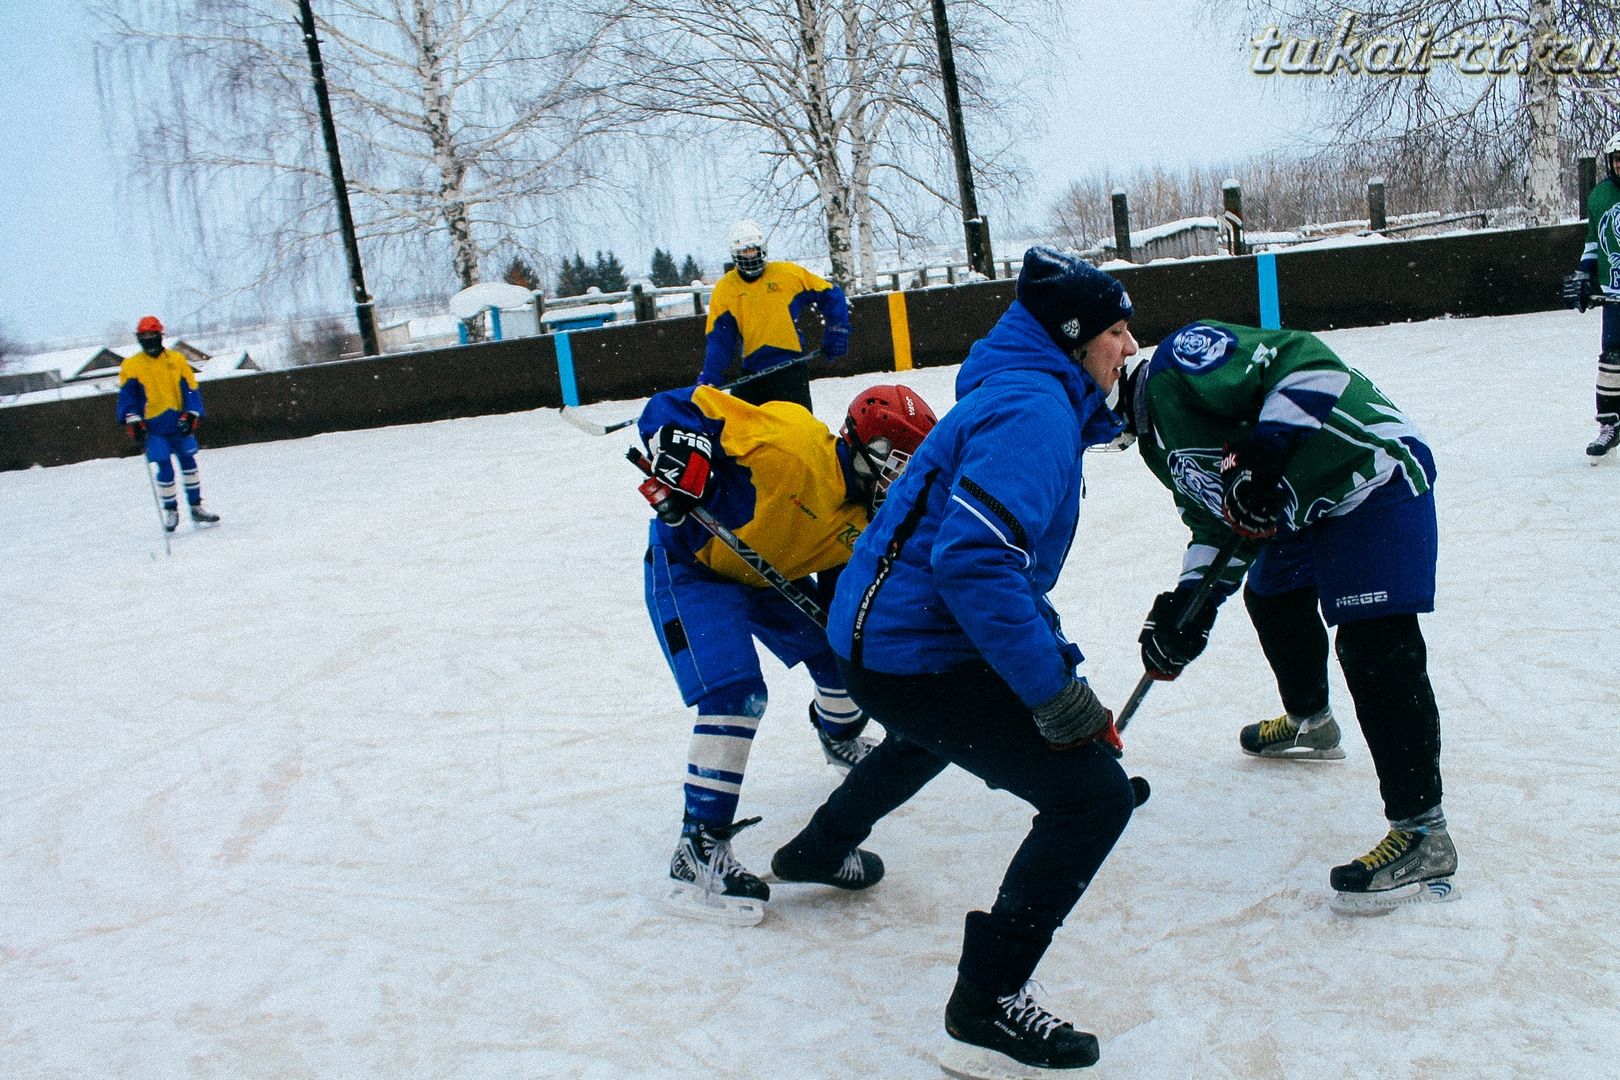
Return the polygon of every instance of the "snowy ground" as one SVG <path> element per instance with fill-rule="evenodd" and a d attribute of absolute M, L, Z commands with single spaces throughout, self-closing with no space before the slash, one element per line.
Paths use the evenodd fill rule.
<path fill-rule="evenodd" d="M 987 903 L 1029 816 L 1021 804 L 952 770 L 881 826 L 872 841 L 890 875 L 868 895 L 783 885 L 760 927 L 736 930 L 677 919 L 655 905 L 676 831 L 688 723 L 641 607 L 644 510 L 621 435 L 592 440 L 543 411 L 204 451 L 204 488 L 224 527 L 179 535 L 165 559 L 138 459 L 0 474 L 0 1075 L 13 1078 L 931 1077 L 964 911 Z M 1369 848 L 1384 832 L 1374 777 L 1335 669 L 1349 760 L 1311 765 L 1252 762 L 1238 753 L 1237 727 L 1279 711 L 1242 607 L 1225 610 L 1208 652 L 1177 684 L 1156 686 L 1130 730 L 1127 764 L 1155 788 L 1038 972 L 1052 1006 L 1102 1038 L 1101 1077 L 1611 1077 L 1620 995 L 1614 616 L 1620 585 L 1620 469 L 1585 465 L 1598 320 L 1562 313 L 1340 331 L 1326 338 L 1416 417 L 1438 452 L 1441 610 L 1424 621 L 1445 733 L 1446 806 L 1461 858 L 1459 901 L 1356 921 L 1327 910 L 1327 868 Z M 1184 537 L 1165 494 L 1133 454 L 1091 456 L 1081 534 L 1055 598 L 1105 700 L 1122 702 L 1140 673 L 1134 638 L 1153 594 L 1173 582 Z M 755 749 L 742 808 L 766 819 L 739 839 L 739 856 L 759 870 L 835 783 L 804 720 L 805 677 L 769 666 L 773 703 Z M 814 384 L 822 417 L 833 422 L 862 377 Z M 943 412 L 955 368 L 905 377 Z M 610 420 L 633 404 L 592 406 Z"/>

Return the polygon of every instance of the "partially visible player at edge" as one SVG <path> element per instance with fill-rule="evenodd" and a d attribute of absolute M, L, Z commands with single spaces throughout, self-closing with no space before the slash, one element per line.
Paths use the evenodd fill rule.
<path fill-rule="evenodd" d="M 1564 278 L 1563 297 L 1568 306 L 1584 312 L 1596 297 L 1602 296 L 1600 351 L 1596 381 L 1596 421 L 1600 428 L 1585 452 L 1592 464 L 1614 459 L 1616 446 L 1620 443 L 1620 132 L 1604 143 L 1603 154 L 1607 175 L 1593 187 L 1587 202 L 1587 234 L 1579 268 Z"/>
<path fill-rule="evenodd" d="M 731 838 L 757 819 L 735 821 L 746 764 L 768 696 L 754 642 L 756 638 L 790 668 L 803 662 L 816 684 L 808 714 L 830 763 L 847 770 L 873 745 L 859 736 L 868 718 L 852 704 L 821 626 L 799 610 L 689 514 L 700 505 L 791 581 L 821 574 L 821 586 L 830 594 L 828 575 L 843 567 L 869 516 L 936 420 L 926 402 L 902 385 L 878 385 L 857 393 L 838 436 L 796 403 L 770 402 L 758 407 L 707 385 L 653 396 L 638 422 L 655 471 L 641 489 L 656 511 L 645 561 L 646 604 L 652 624 L 686 705 L 698 709 L 688 755 L 683 824 L 669 875 L 704 895 L 678 889 L 671 899 L 676 909 L 749 923 L 763 916 L 770 888 L 732 856 Z M 878 863 L 862 878 L 835 882 L 847 888 L 866 887 L 882 874 Z M 807 580 L 796 580 L 807 592 L 817 589 Z"/>

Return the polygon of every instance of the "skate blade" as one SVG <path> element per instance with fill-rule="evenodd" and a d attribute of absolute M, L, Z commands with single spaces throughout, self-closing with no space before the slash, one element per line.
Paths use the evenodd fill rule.
<path fill-rule="evenodd" d="M 947 1046 L 937 1059 L 942 1072 L 956 1080 L 1055 1080 L 1073 1080 L 1084 1067 L 1058 1069 L 1027 1065 L 994 1051 L 956 1040 L 947 1036 Z"/>
<path fill-rule="evenodd" d="M 663 896 L 663 906 L 672 913 L 688 918 L 735 926 L 753 926 L 762 921 L 766 912 L 766 902 L 753 898 L 728 896 L 706 892 L 692 885 L 675 885 Z"/>
<path fill-rule="evenodd" d="M 1244 749 L 1244 753 L 1251 757 L 1263 760 L 1317 760 L 1332 761 L 1343 760 L 1346 755 L 1341 746 L 1322 749 L 1303 747 L 1295 747 L 1284 751 L 1270 752 L 1254 752 Z"/>
<path fill-rule="evenodd" d="M 1456 899 L 1459 894 L 1451 878 L 1439 878 L 1398 887 L 1394 889 L 1368 893 L 1335 892 L 1330 903 L 1331 909 L 1341 914 L 1352 915 L 1381 915 L 1390 913 L 1399 907 L 1413 904 L 1446 902 Z"/>

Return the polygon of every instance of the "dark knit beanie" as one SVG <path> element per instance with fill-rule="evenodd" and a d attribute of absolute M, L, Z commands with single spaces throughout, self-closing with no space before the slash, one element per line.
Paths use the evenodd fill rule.
<path fill-rule="evenodd" d="M 1112 276 L 1097 269 L 1078 256 L 1064 253 L 1050 247 L 1036 246 L 1026 252 L 1016 288 L 1016 297 L 1047 331 L 1059 348 L 1070 351 L 1090 340 L 1120 320 L 1131 318 L 1133 307 L 1122 284 Z"/>

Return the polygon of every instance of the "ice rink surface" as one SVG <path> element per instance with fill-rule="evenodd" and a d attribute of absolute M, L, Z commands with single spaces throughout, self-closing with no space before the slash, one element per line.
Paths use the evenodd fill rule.
<path fill-rule="evenodd" d="M 952 769 L 878 828 L 870 843 L 889 873 L 869 894 L 782 885 L 758 928 L 733 929 L 674 918 L 656 905 L 677 831 L 689 724 L 641 604 L 646 514 L 623 432 L 593 440 L 545 410 L 219 449 L 201 454 L 205 496 L 224 526 L 196 534 L 183 522 L 166 559 L 137 457 L 0 475 L 0 1075 L 16 1080 L 213 1078 L 932 1077 L 965 910 L 986 905 L 1029 819 L 1025 805 Z M 1128 733 L 1127 765 L 1155 787 L 1040 967 L 1046 1004 L 1102 1039 L 1101 1078 L 1611 1077 L 1620 1003 L 1616 628 L 1620 597 L 1620 466 L 1587 467 L 1598 319 L 1559 312 L 1338 331 L 1323 337 L 1413 416 L 1436 449 L 1441 542 L 1439 610 L 1423 620 L 1444 732 L 1445 806 L 1459 853 L 1458 901 L 1355 920 L 1328 911 L 1328 867 L 1367 851 L 1385 832 L 1374 776 L 1337 668 L 1332 681 L 1349 757 L 1341 763 L 1262 763 L 1240 755 L 1237 728 L 1281 711 L 1241 603 L 1223 610 L 1208 651 L 1177 683 L 1155 686 Z M 1096 689 L 1117 709 L 1140 675 L 1135 636 L 1154 594 L 1174 584 L 1186 532 L 1135 452 L 1089 456 L 1080 534 L 1054 598 Z M 737 855 L 758 872 L 836 783 L 804 718 L 809 678 L 766 661 L 772 698 L 743 789 L 742 812 L 765 820 L 738 838 Z M 818 415 L 835 425 L 856 388 L 896 376 L 816 380 Z M 956 368 L 900 375 L 943 413 Z M 588 407 L 607 421 L 636 412 L 628 401 Z"/>

